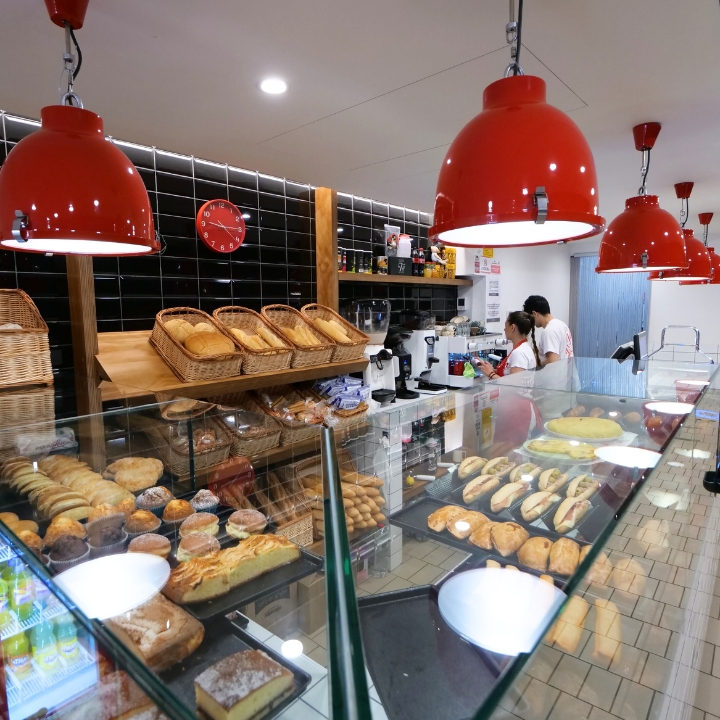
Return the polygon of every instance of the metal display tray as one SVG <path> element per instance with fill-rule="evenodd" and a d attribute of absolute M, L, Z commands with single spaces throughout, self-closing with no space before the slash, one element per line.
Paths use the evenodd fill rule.
<path fill-rule="evenodd" d="M 182 700 L 190 708 L 196 707 L 195 691 L 193 679 L 211 665 L 232 654 L 246 650 L 261 650 L 278 663 L 293 673 L 295 685 L 293 692 L 278 701 L 263 717 L 266 720 L 276 717 L 302 694 L 311 682 L 311 676 L 291 663 L 281 655 L 259 641 L 236 624 L 224 618 L 219 619 L 205 624 L 205 635 L 202 643 L 191 655 L 182 662 L 165 671 L 161 672 L 160 676 L 170 691 Z"/>
<path fill-rule="evenodd" d="M 505 666 L 512 658 L 486 652 L 465 641 L 444 622 L 438 607 L 438 588 L 427 585 L 408 589 L 358 598 L 358 607 L 368 669 L 388 717 L 392 720 L 462 720 L 473 717 L 488 696 Z"/>

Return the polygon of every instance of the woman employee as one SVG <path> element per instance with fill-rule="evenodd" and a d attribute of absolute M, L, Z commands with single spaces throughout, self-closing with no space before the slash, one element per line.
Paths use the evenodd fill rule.
<path fill-rule="evenodd" d="M 535 339 L 535 322 L 533 316 L 523 311 L 515 311 L 508 314 L 504 330 L 506 338 L 513 344 L 513 348 L 509 355 L 495 368 L 488 361 L 479 361 L 478 366 L 482 373 L 491 379 L 528 370 L 533 370 L 541 366 L 538 348 Z"/>

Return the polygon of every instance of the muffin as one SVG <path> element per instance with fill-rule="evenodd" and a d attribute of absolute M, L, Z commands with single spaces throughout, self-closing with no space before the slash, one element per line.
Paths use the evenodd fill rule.
<path fill-rule="evenodd" d="M 196 532 L 188 535 L 180 541 L 176 554 L 178 562 L 185 562 L 192 559 L 205 556 L 220 550 L 220 546 L 218 540 L 214 537 L 205 533 L 200 533 Z"/>
<path fill-rule="evenodd" d="M 180 526 L 179 531 L 180 537 L 183 538 L 194 532 L 199 532 L 214 536 L 219 532 L 219 520 L 217 516 L 213 514 L 205 512 L 198 512 L 186 518 Z"/>
<path fill-rule="evenodd" d="M 200 489 L 190 501 L 190 503 L 196 512 L 209 512 L 213 513 L 216 511 L 219 504 L 219 498 L 209 490 L 205 489 Z"/>
<path fill-rule="evenodd" d="M 169 539 L 158 534 L 152 533 L 146 533 L 133 538 L 128 545 L 128 552 L 153 554 L 165 559 L 169 556 L 171 545 Z"/>
<path fill-rule="evenodd" d="M 246 538 L 253 534 L 259 534 L 264 530 L 267 524 L 267 519 L 263 514 L 258 511 L 250 509 L 241 509 L 232 513 L 228 519 L 226 526 L 226 533 L 231 536 L 241 540 Z"/>
<path fill-rule="evenodd" d="M 88 559 L 90 553 L 90 549 L 88 545 L 84 540 L 72 535 L 64 535 L 56 540 L 53 545 L 49 556 L 51 568 L 58 573 L 70 568 Z"/>
<path fill-rule="evenodd" d="M 91 558 L 95 558 L 123 552 L 127 535 L 120 527 L 107 526 L 98 529 L 91 533 L 88 539 L 88 543 L 90 547 L 90 554 Z"/>
<path fill-rule="evenodd" d="M 136 499 L 135 503 L 138 509 L 148 510 L 154 513 L 161 518 L 164 509 L 167 504 L 175 498 L 168 489 L 162 486 L 150 488 L 141 493 Z"/>
<path fill-rule="evenodd" d="M 126 520 L 125 514 L 116 506 L 108 503 L 102 503 L 94 507 L 87 520 L 87 530 L 90 535 L 104 527 L 111 527 L 120 528 Z"/>
<path fill-rule="evenodd" d="M 151 533 L 157 530 L 161 523 L 159 518 L 151 512 L 147 510 L 137 510 L 132 513 L 126 522 L 124 528 L 130 538 L 146 533 Z"/>
<path fill-rule="evenodd" d="M 173 499 L 166 505 L 162 516 L 162 520 L 167 523 L 178 525 L 179 524 L 195 512 L 194 508 L 185 500 L 177 499 Z"/>
<path fill-rule="evenodd" d="M 131 497 L 127 497 L 117 504 L 118 511 L 122 512 L 126 520 L 136 509 L 135 499 Z"/>
<path fill-rule="evenodd" d="M 86 536 L 86 529 L 79 521 L 66 517 L 56 517 L 50 524 L 47 530 L 44 538 L 44 542 L 47 547 L 53 547 L 57 540 L 64 536 L 73 536 L 79 539 L 84 539 Z"/>
<path fill-rule="evenodd" d="M 17 535 L 20 540 L 32 551 L 39 557 L 41 556 L 43 541 L 40 536 L 33 532 L 28 530 L 21 530 Z"/>

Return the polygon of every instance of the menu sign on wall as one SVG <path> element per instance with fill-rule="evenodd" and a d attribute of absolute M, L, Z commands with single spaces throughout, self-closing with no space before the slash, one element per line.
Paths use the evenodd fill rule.
<path fill-rule="evenodd" d="M 474 260 L 474 274 L 488 275 L 493 274 L 500 274 L 501 270 L 500 262 L 492 257 L 492 249 L 490 249 L 490 255 L 486 254 L 488 249 L 480 249 L 475 251 Z"/>
<path fill-rule="evenodd" d="M 501 318 L 500 315 L 500 278 L 496 276 L 487 279 L 486 306 L 485 320 L 486 324 L 493 323 L 499 323 Z"/>

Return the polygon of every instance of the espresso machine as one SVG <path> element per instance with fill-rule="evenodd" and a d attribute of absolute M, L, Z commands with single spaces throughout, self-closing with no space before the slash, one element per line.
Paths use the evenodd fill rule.
<path fill-rule="evenodd" d="M 385 340 L 385 348 L 392 352 L 395 380 L 395 393 L 396 399 L 414 399 L 419 397 L 419 393 L 407 388 L 407 381 L 413 377 L 412 369 L 413 365 L 411 353 L 404 347 L 404 342 L 412 337 L 414 332 L 399 326 L 391 325 L 388 330 L 387 336 Z"/>
<path fill-rule="evenodd" d="M 434 329 L 413 330 L 411 337 L 402 343 L 411 354 L 413 374 L 416 384 L 415 389 L 422 394 L 440 394 L 448 391 L 445 386 L 430 382 L 430 373 L 433 366 L 440 362 L 435 353 L 436 337 Z"/>
<path fill-rule="evenodd" d="M 504 356 L 507 352 L 498 348 L 507 342 L 500 333 L 491 334 L 474 336 L 438 336 L 435 343 L 435 354 L 439 362 L 432 364 L 429 380 L 433 383 L 450 387 L 461 388 L 473 387 L 481 383 L 484 377 L 477 371 L 478 376 L 469 378 L 465 377 L 462 373 L 456 374 L 450 371 L 450 358 L 464 358 L 468 356 L 487 359 L 491 356 Z"/>

